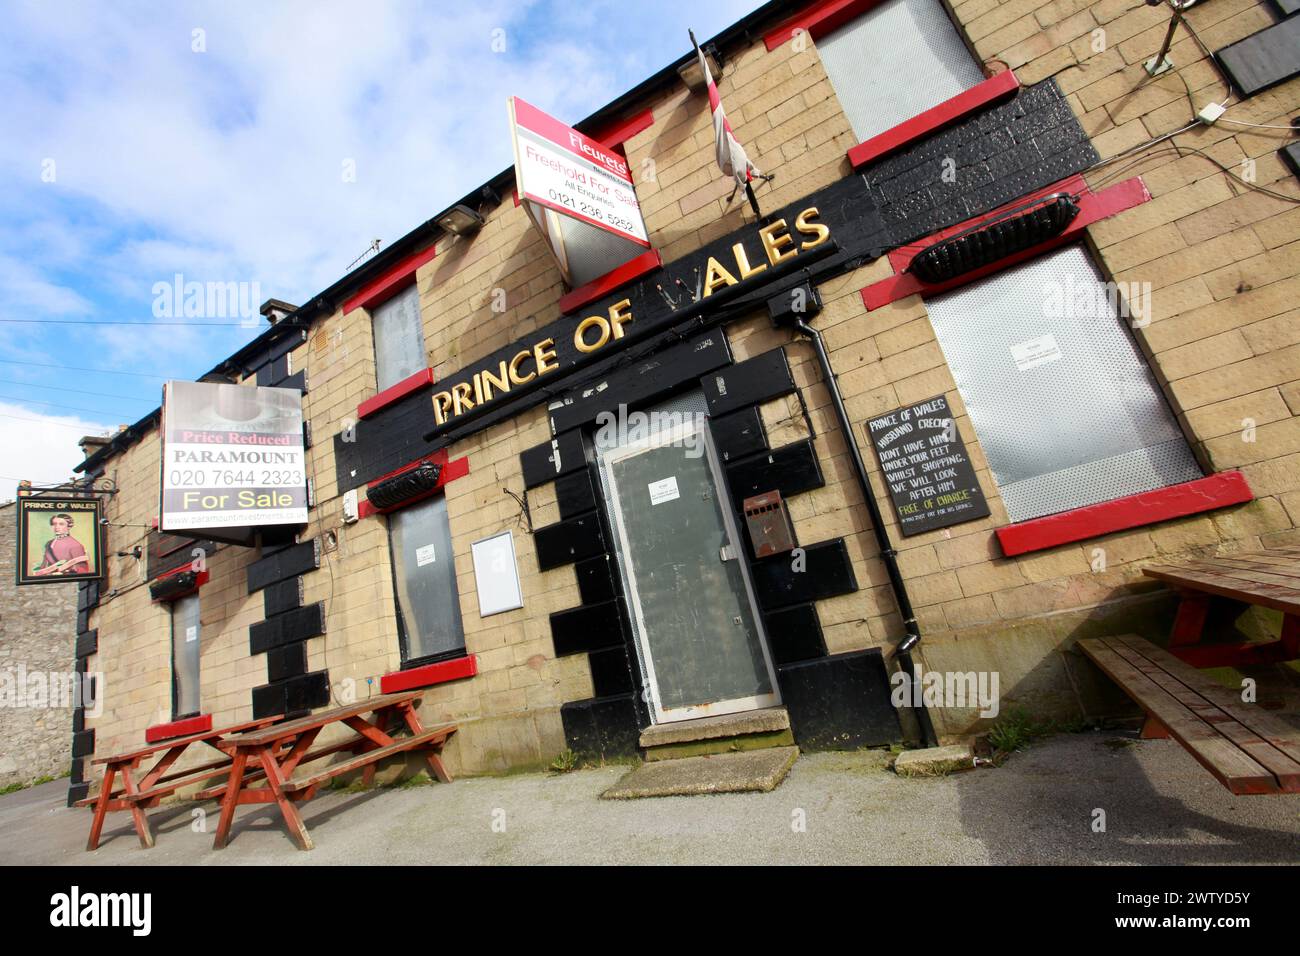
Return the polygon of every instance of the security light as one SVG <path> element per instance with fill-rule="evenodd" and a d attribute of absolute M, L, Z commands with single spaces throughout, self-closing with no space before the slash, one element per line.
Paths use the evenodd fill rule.
<path fill-rule="evenodd" d="M 458 204 L 437 220 L 438 225 L 447 232 L 454 235 L 461 236 L 474 232 L 484 224 L 485 220 L 477 211 L 463 204 Z"/>

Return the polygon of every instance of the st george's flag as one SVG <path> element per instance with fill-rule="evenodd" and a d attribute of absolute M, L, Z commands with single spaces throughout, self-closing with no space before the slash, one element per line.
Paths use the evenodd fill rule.
<path fill-rule="evenodd" d="M 688 31 L 698 58 L 707 89 L 715 137 L 715 154 L 717 162 L 724 175 L 734 178 L 738 188 L 744 188 L 752 198 L 752 179 L 763 176 L 748 158 L 746 152 L 734 135 L 727 118 L 705 56 L 695 39 L 693 31 Z"/>

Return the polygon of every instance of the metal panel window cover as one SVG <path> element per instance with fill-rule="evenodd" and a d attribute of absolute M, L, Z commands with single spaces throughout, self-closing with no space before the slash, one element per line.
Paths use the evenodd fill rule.
<path fill-rule="evenodd" d="M 420 315 L 418 289 L 414 284 L 373 310 L 373 325 L 378 391 L 384 391 L 426 367 L 424 339 Z"/>
<path fill-rule="evenodd" d="M 1118 314 L 1097 269 L 1081 247 L 1072 246 L 927 302 L 930 318 L 1012 522 L 1022 521 L 1200 478 L 1201 471 L 1137 347 Z"/>
<path fill-rule="evenodd" d="M 173 660 L 174 702 L 174 719 L 198 714 L 200 710 L 199 681 L 200 663 L 200 597 L 196 594 L 180 598 L 171 605 Z"/>
<path fill-rule="evenodd" d="M 580 287 L 603 276 L 619 266 L 644 252 L 644 248 L 636 243 L 576 219 L 558 216 L 572 286 Z"/>
<path fill-rule="evenodd" d="M 392 513 L 388 518 L 399 616 L 404 636 L 404 661 L 420 660 L 460 649 L 464 646 L 460 600 L 456 577 L 446 499 L 440 495 Z"/>
<path fill-rule="evenodd" d="M 889 0 L 817 41 L 817 48 L 826 71 L 858 140 L 864 141 L 895 126 L 985 80 L 983 71 L 965 46 L 939 0 Z"/>

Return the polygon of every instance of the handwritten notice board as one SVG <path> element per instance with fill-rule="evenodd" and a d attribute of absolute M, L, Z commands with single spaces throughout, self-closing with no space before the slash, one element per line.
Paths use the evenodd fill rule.
<path fill-rule="evenodd" d="M 939 396 L 868 420 L 867 431 L 877 455 L 904 537 L 988 516 L 989 510 L 962 440 L 958 434 L 946 398 Z"/>

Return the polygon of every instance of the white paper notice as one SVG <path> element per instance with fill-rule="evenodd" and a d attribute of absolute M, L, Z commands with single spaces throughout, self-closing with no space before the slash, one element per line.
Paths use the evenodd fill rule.
<path fill-rule="evenodd" d="M 185 638 L 186 642 L 193 642 L 197 640 L 197 627 L 193 626 L 187 626 L 185 633 Z"/>
<path fill-rule="evenodd" d="M 435 547 L 432 543 L 425 546 L 417 548 L 415 554 L 418 568 L 434 562 L 436 558 L 435 551 Z"/>
<path fill-rule="evenodd" d="M 1058 360 L 1063 356 L 1053 335 L 1049 333 L 1026 341 L 1010 345 L 1010 350 L 1018 370 L 1023 371 Z"/>
<path fill-rule="evenodd" d="M 672 476 L 649 484 L 648 488 L 652 506 L 680 498 L 676 477 Z"/>

